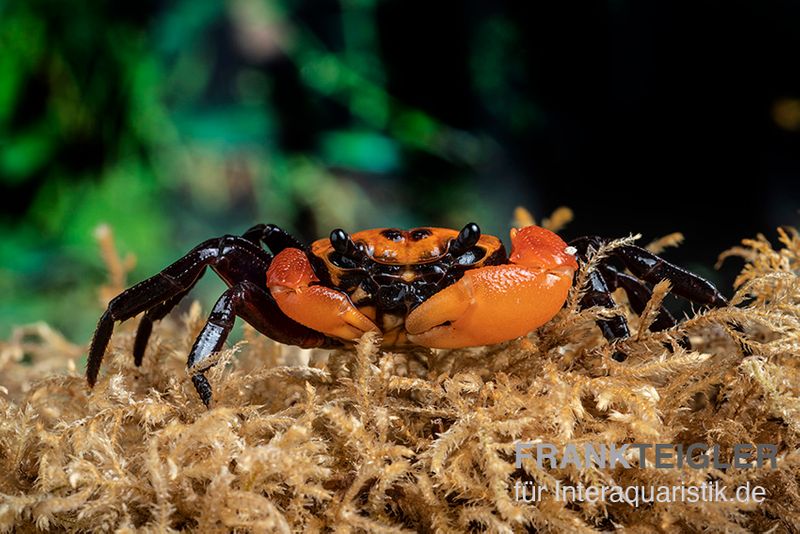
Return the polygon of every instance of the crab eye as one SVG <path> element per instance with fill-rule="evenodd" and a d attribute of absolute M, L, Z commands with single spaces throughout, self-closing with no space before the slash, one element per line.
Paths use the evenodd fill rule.
<path fill-rule="evenodd" d="M 402 234 L 399 230 L 393 229 L 386 229 L 380 232 L 383 237 L 389 240 L 395 242 L 400 242 L 403 238 Z"/>
<path fill-rule="evenodd" d="M 360 266 L 366 260 L 367 256 L 362 247 L 354 243 L 350 235 L 342 229 L 334 229 L 330 235 L 330 243 L 335 252 L 331 252 L 328 258 L 331 263 L 336 266 L 342 268 L 355 268 Z"/>
<path fill-rule="evenodd" d="M 410 235 L 411 240 L 416 241 L 429 237 L 433 233 L 427 229 L 417 229 L 412 231 Z"/>
<path fill-rule="evenodd" d="M 481 232 L 480 229 L 476 223 L 468 223 L 459 233 L 457 237 L 450 242 L 449 251 L 455 257 L 462 255 L 477 244 L 481 236 Z"/>
<path fill-rule="evenodd" d="M 333 248 L 339 253 L 344 255 L 345 254 L 352 249 L 352 241 L 349 235 L 344 230 L 339 228 L 332 231 L 330 235 L 330 241 Z"/>

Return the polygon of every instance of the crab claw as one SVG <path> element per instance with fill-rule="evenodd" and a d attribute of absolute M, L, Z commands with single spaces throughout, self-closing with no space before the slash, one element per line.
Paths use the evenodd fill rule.
<path fill-rule="evenodd" d="M 525 335 L 550 320 L 560 309 L 566 299 L 577 265 L 574 253 L 558 235 L 539 227 L 531 226 L 511 231 L 512 251 L 509 257 L 511 264 L 485 267 L 467 271 L 459 281 L 434 295 L 409 314 L 405 324 L 409 340 L 413 343 L 433 348 L 459 348 L 497 343 Z"/>
<path fill-rule="evenodd" d="M 555 270 L 562 268 L 571 269 L 573 273 L 578 267 L 575 255 L 577 251 L 573 247 L 569 247 L 557 234 L 537 226 L 528 226 L 521 229 L 512 228 L 510 234 L 512 245 L 512 249 L 509 259 L 510 263 L 534 269 Z"/>
<path fill-rule="evenodd" d="M 307 327 L 326 334 L 347 340 L 356 340 L 369 331 L 379 332 L 378 327 L 355 307 L 348 296 L 344 293 L 321 285 L 311 285 L 319 281 L 305 253 L 297 248 L 286 248 L 275 256 L 267 272 L 267 286 L 280 309 L 290 318 Z"/>

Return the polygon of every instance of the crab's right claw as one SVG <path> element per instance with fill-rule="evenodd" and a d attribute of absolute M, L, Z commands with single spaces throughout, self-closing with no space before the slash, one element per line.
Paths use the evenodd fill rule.
<path fill-rule="evenodd" d="M 406 320 L 407 337 L 412 343 L 433 348 L 457 348 L 493 344 L 523 336 L 551 319 L 563 305 L 572 281 L 572 270 L 538 271 L 513 265 L 487 267 L 467 272 L 460 281 L 438 293 L 410 313 Z"/>
<path fill-rule="evenodd" d="M 436 294 L 410 313 L 405 321 L 409 340 L 413 343 L 433 348 L 457 348 L 493 344 L 523 336 L 551 319 L 562 307 L 572 283 L 577 264 L 572 252 L 557 235 L 538 227 L 528 227 L 511 232 L 512 243 L 511 264 L 485 267 L 467 271 L 459 281 Z"/>

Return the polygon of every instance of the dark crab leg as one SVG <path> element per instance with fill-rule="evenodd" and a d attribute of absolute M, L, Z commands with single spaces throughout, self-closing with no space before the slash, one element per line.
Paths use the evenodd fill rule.
<path fill-rule="evenodd" d="M 633 310 L 637 315 L 641 315 L 652 297 L 652 291 L 643 282 L 628 274 L 619 272 L 611 266 L 601 266 L 602 271 L 609 282 L 609 286 L 612 291 L 619 287 L 624 289 Z M 649 326 L 648 331 L 659 332 L 673 327 L 678 323 L 665 306 L 661 305 L 657 316 Z M 684 336 L 676 342 L 685 349 L 690 350 L 691 346 L 688 337 Z M 673 347 L 668 343 L 663 345 L 671 351 Z"/>
<path fill-rule="evenodd" d="M 714 307 L 722 307 L 728 304 L 727 299 L 708 281 L 692 273 L 665 260 L 643 248 L 633 245 L 626 245 L 613 250 L 612 254 L 620 259 L 635 277 L 654 284 L 664 279 L 669 280 L 672 284 L 671 291 L 676 294 L 698 304 Z"/>
<path fill-rule="evenodd" d="M 634 277 L 625 273 L 621 273 L 610 267 L 601 267 L 606 279 L 609 283 L 610 290 L 614 291 L 617 287 L 621 287 L 625 292 L 633 310 L 637 315 L 641 315 L 652 296 L 652 291 L 643 283 Z M 658 316 L 652 323 L 650 327 L 650 331 L 661 331 L 675 326 L 677 322 L 670 312 L 662 305 L 659 310 Z"/>
<path fill-rule="evenodd" d="M 286 248 L 297 248 L 305 251 L 308 248 L 302 243 L 286 231 L 275 225 L 258 224 L 247 230 L 242 236 L 247 239 L 256 244 L 264 243 L 269 248 L 273 255 L 277 255 L 281 251 Z"/>
<path fill-rule="evenodd" d="M 141 363 L 154 320 L 163 318 L 193 286 L 209 265 L 213 265 L 225 280 L 241 278 L 243 274 L 240 269 L 254 263 L 256 267 L 263 264 L 265 272 L 271 258 L 268 254 L 249 241 L 237 236 L 226 236 L 204 242 L 154 276 L 135 285 L 122 293 L 110 302 L 106 311 L 101 317 L 90 347 L 87 368 L 87 379 L 90 385 L 94 385 L 115 322 L 128 320 L 142 312 L 148 312 L 139 328 L 134 344 L 134 359 L 137 365 Z M 230 256 L 241 261 L 231 263 Z"/>
<path fill-rule="evenodd" d="M 710 282 L 665 260 L 641 247 L 630 245 L 625 245 L 609 251 L 609 258 L 618 258 L 634 276 L 619 272 L 614 266 L 607 263 L 608 259 L 602 260 L 596 271 L 590 274 L 588 282 L 589 288 L 581 303 L 582 308 L 598 305 L 613 309 L 614 305 L 610 292 L 620 286 L 628 296 L 635 313 L 641 314 L 653 293 L 641 280 L 654 284 L 664 279 L 668 280 L 672 283 L 671 292 L 698 304 L 714 307 L 726 306 L 728 302 Z M 613 342 L 630 336 L 627 322 L 621 315 L 611 320 L 598 320 L 597 323 L 608 341 Z M 576 248 L 578 257 L 585 261 L 590 249 L 598 249 L 608 240 L 595 236 L 588 236 L 573 240 L 570 245 Z M 675 325 L 675 320 L 662 305 L 660 312 L 650 329 L 656 331 L 667 329 Z M 618 360 L 622 360 L 626 357 L 618 351 L 613 357 Z M 689 340 L 683 340 L 680 344 L 687 346 Z"/>
<path fill-rule="evenodd" d="M 189 354 L 187 362 L 187 368 L 192 369 L 213 353 L 221 350 L 234 324 L 237 313 L 243 305 L 248 292 L 253 292 L 252 283 L 242 282 L 224 292 L 216 302 L 205 325 L 196 339 Z M 208 407 L 211 401 L 212 389 L 204 373 L 210 367 L 206 367 L 193 374 L 192 381 L 203 403 Z"/>
<path fill-rule="evenodd" d="M 265 281 L 265 273 L 269 266 L 272 256 L 261 248 L 259 242 L 249 239 L 255 229 L 263 230 L 264 224 L 249 229 L 242 237 L 219 243 L 215 259 L 208 264 L 230 286 L 241 280 L 250 280 L 260 284 Z M 148 310 L 140 322 L 134 344 L 134 361 L 137 366 L 141 364 L 148 340 L 152 330 L 152 323 L 165 317 L 191 290 L 204 273 L 206 265 L 201 265 L 193 282 L 185 287 L 181 292 Z M 242 238 L 250 241 L 254 246 L 243 244 Z"/>
<path fill-rule="evenodd" d="M 219 254 L 222 243 L 226 238 L 209 240 L 199 245 L 187 254 L 154 276 L 135 285 L 113 299 L 99 321 L 89 351 L 87 366 L 87 379 L 91 387 L 95 384 L 102 360 L 116 321 L 125 321 L 140 313 L 158 306 L 165 301 L 172 301 L 175 296 L 184 292 L 186 288 L 191 287 L 207 265 L 215 261 Z M 146 344 L 145 328 L 139 345 Z"/>
<path fill-rule="evenodd" d="M 616 308 L 616 304 L 611 295 L 611 291 L 603 275 L 599 270 L 595 270 L 588 276 L 588 288 L 580 303 L 582 309 L 586 309 L 594 306 L 599 306 L 610 309 Z M 621 314 L 608 319 L 600 319 L 596 321 L 598 325 L 601 329 L 605 338 L 610 341 L 630 337 L 630 333 L 627 322 Z"/>
<path fill-rule="evenodd" d="M 153 323 L 162 319 L 188 294 L 205 272 L 205 268 L 203 268 L 196 279 L 184 290 L 167 300 L 155 306 L 147 311 L 141 319 L 137 329 L 133 348 L 134 362 L 136 366 L 141 366 L 149 338 L 152 332 Z"/>
<path fill-rule="evenodd" d="M 263 311 L 275 305 L 272 297 L 267 290 L 249 281 L 244 281 L 225 291 L 216 302 L 204 327 L 196 339 L 188 357 L 187 367 L 198 371 L 192 377 L 195 388 L 206 406 L 210 404 L 212 392 L 204 373 L 210 366 L 203 368 L 202 364 L 212 354 L 221 350 L 235 322 L 236 316 L 240 317 L 260 331 L 274 329 L 274 318 L 264 315 Z M 321 334 L 314 332 L 315 336 L 308 339 L 293 338 L 290 343 L 303 347 L 320 346 L 319 338 Z"/>
<path fill-rule="evenodd" d="M 90 347 L 87 368 L 87 380 L 92 387 L 95 383 L 103 357 L 116 321 L 124 321 L 142 312 L 146 312 L 134 343 L 135 363 L 140 364 L 152 327 L 152 322 L 164 317 L 192 287 L 209 265 L 230 286 L 237 286 L 244 282 L 263 289 L 261 294 L 250 290 L 246 295 L 254 295 L 255 303 L 241 316 L 263 334 L 279 342 L 298 345 L 304 347 L 337 345 L 336 341 L 297 323 L 283 314 L 264 286 L 271 255 L 245 237 L 229 236 L 206 241 L 156 275 L 135 285 L 112 300 L 99 321 Z M 194 379 L 196 388 L 200 379 Z"/>

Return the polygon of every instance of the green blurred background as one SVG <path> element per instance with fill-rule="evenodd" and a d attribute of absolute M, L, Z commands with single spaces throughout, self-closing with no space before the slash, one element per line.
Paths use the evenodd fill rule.
<path fill-rule="evenodd" d="M 207 237 L 242 231 L 258 221 L 276 223 L 309 241 L 340 227 L 353 231 L 374 226 L 462 225 L 473 219 L 487 232 L 506 236 L 514 205 L 523 204 L 542 217 L 560 205 L 570 205 L 578 215 L 565 237 L 594 233 L 613 236 L 642 231 L 647 240 L 679 229 L 687 235 L 687 244 L 670 257 L 726 286 L 733 272 L 713 273 L 715 255 L 742 237 L 797 222 L 800 110 L 797 58 L 800 11 L 797 3 L 627 2 L 444 2 L 356 0 L 104 1 L 0 1 L 0 336 L 7 337 L 13 325 L 44 319 L 77 342 L 86 342 L 101 310 L 97 290 L 107 277 L 92 233 L 101 222 L 112 226 L 120 251 L 138 258 L 129 283 L 149 276 Z M 208 306 L 223 288 L 220 281 L 206 280 L 195 293 Z"/>

